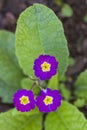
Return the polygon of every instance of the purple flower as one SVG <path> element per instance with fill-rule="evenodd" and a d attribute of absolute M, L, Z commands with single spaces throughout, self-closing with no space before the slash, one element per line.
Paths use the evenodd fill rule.
<path fill-rule="evenodd" d="M 31 111 L 30 110 L 35 108 L 35 102 L 33 92 L 31 90 L 27 90 L 23 89 L 22 90 L 18 90 L 14 95 L 13 99 L 14 105 L 18 111 L 25 112 Z"/>
<path fill-rule="evenodd" d="M 34 62 L 34 67 L 33 67 L 35 75 L 39 78 L 41 79 L 39 80 L 47 80 L 51 78 L 51 77 L 57 73 L 58 63 L 56 60 L 57 59 L 53 56 L 47 55 L 40 55 L 39 58 L 37 58 Z"/>
<path fill-rule="evenodd" d="M 48 88 L 45 90 L 41 90 L 41 92 L 39 96 L 37 96 L 36 100 L 36 104 L 38 107 L 40 112 L 46 112 L 46 113 L 57 110 L 57 108 L 61 105 L 62 97 L 59 91 L 57 90 L 52 90 Z"/>

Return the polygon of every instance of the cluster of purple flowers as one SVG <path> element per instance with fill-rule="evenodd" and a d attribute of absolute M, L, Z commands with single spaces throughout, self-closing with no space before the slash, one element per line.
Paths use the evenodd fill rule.
<path fill-rule="evenodd" d="M 49 113 L 47 112 L 55 111 L 61 104 L 62 97 L 61 96 L 60 92 L 57 90 L 52 90 L 48 88 L 44 90 L 41 90 L 40 95 L 35 98 L 37 99 L 34 99 L 34 95 L 32 91 L 30 90 L 24 90 L 26 89 L 18 90 L 14 95 L 14 99 L 13 97 L 14 104 L 17 110 L 22 112 L 26 112 L 30 111 L 30 110 L 35 108 L 36 105 L 39 109 L 41 111 L 39 112 L 44 112 Z"/>
<path fill-rule="evenodd" d="M 42 89 L 40 93 L 40 95 L 35 98 L 34 99 L 34 95 L 32 91 L 33 90 L 24 90 L 26 89 L 19 90 L 14 94 L 13 101 L 15 106 L 17 110 L 23 112 L 27 112 L 35 108 L 36 105 L 38 107 L 40 112 L 46 112 L 46 113 L 57 110 L 57 108 L 61 105 L 62 97 L 59 91 L 57 90 L 52 90 L 49 88 L 45 88 L 47 89 Z M 34 65 L 33 67 L 35 75 L 41 80 L 47 80 L 49 79 L 57 73 L 58 66 L 58 62 L 57 62 L 55 57 L 54 56 L 44 55 L 40 55 L 39 58 L 34 61 Z"/>

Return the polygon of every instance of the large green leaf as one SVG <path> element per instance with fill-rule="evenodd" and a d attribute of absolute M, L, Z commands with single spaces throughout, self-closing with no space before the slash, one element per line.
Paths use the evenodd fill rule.
<path fill-rule="evenodd" d="M 0 97 L 2 98 L 2 102 L 5 103 L 12 103 L 12 98 L 15 92 L 19 89 L 20 89 L 20 86 L 12 86 L 8 84 L 7 84 L 1 80 L 0 81 Z"/>
<path fill-rule="evenodd" d="M 61 76 L 63 75 L 65 71 L 67 66 L 68 52 L 67 43 L 66 39 L 64 35 L 64 32 L 62 24 L 52 10 L 43 5 L 39 4 L 34 4 L 34 5 L 26 9 L 20 16 L 18 20 L 16 34 L 16 54 L 18 58 L 21 68 L 23 69 L 25 74 L 29 75 L 34 76 L 33 67 L 34 60 L 40 55 L 43 54 L 47 54 L 56 56 L 56 57 L 59 62 L 59 76 Z"/>
<path fill-rule="evenodd" d="M 86 130 L 87 128 L 87 122 L 85 118 L 81 112 L 74 106 L 68 103 L 63 101 L 61 107 L 55 112 L 48 114 L 46 118 L 45 125 L 45 130 Z"/>
<path fill-rule="evenodd" d="M 0 130 L 41 130 L 42 126 L 42 114 L 38 113 L 37 111 L 35 112 L 31 111 L 28 113 L 24 113 L 18 112 L 14 110 L 10 110 L 12 111 L 9 111 L 5 113 L 0 114 Z"/>
<path fill-rule="evenodd" d="M 12 96 L 14 92 L 18 89 L 19 89 L 21 78 L 22 80 L 23 76 L 21 69 L 19 67 L 16 56 L 15 55 L 15 38 L 14 34 L 7 31 L 0 31 L 0 97 L 2 97 L 2 100 L 5 102 L 12 102 Z"/>

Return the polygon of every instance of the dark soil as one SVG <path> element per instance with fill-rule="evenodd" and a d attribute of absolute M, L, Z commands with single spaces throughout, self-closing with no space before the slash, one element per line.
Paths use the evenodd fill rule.
<path fill-rule="evenodd" d="M 16 27 L 17 19 L 18 18 L 20 13 L 26 8 L 34 3 L 41 3 L 46 5 L 54 10 L 57 16 L 60 18 L 63 23 L 66 37 L 68 42 L 68 46 L 69 48 L 70 54 L 75 60 L 75 64 L 71 67 L 69 67 L 66 73 L 68 77 L 70 77 L 72 80 L 73 83 L 77 77 L 81 72 L 87 68 L 87 23 L 84 22 L 83 18 L 87 13 L 87 0 L 63 0 L 63 2 L 68 3 L 72 8 L 74 12 L 72 17 L 66 18 L 62 16 L 60 12 L 61 9 L 62 8 L 55 4 L 53 0 L 0 0 L 0 29 L 4 29 L 9 30 L 13 32 L 15 32 Z M 5 111 L 6 111 L 14 106 L 11 105 L 5 104 L 0 103 L 0 112 Z M 85 108 L 80 109 L 83 111 L 86 116 L 87 116 L 87 112 L 86 114 L 87 109 Z"/>

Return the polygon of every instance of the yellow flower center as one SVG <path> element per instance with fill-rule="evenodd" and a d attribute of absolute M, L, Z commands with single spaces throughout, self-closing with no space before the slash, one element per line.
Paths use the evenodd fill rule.
<path fill-rule="evenodd" d="M 45 72 L 50 71 L 51 64 L 50 64 L 46 62 L 42 63 L 44 64 L 41 64 L 42 71 Z"/>
<path fill-rule="evenodd" d="M 19 99 L 21 104 L 26 105 L 26 104 L 30 103 L 30 101 L 28 97 L 29 96 L 23 96 Z"/>
<path fill-rule="evenodd" d="M 42 101 L 46 104 L 44 105 L 49 105 L 53 103 L 53 97 L 49 96 L 46 96 L 44 100 Z"/>

